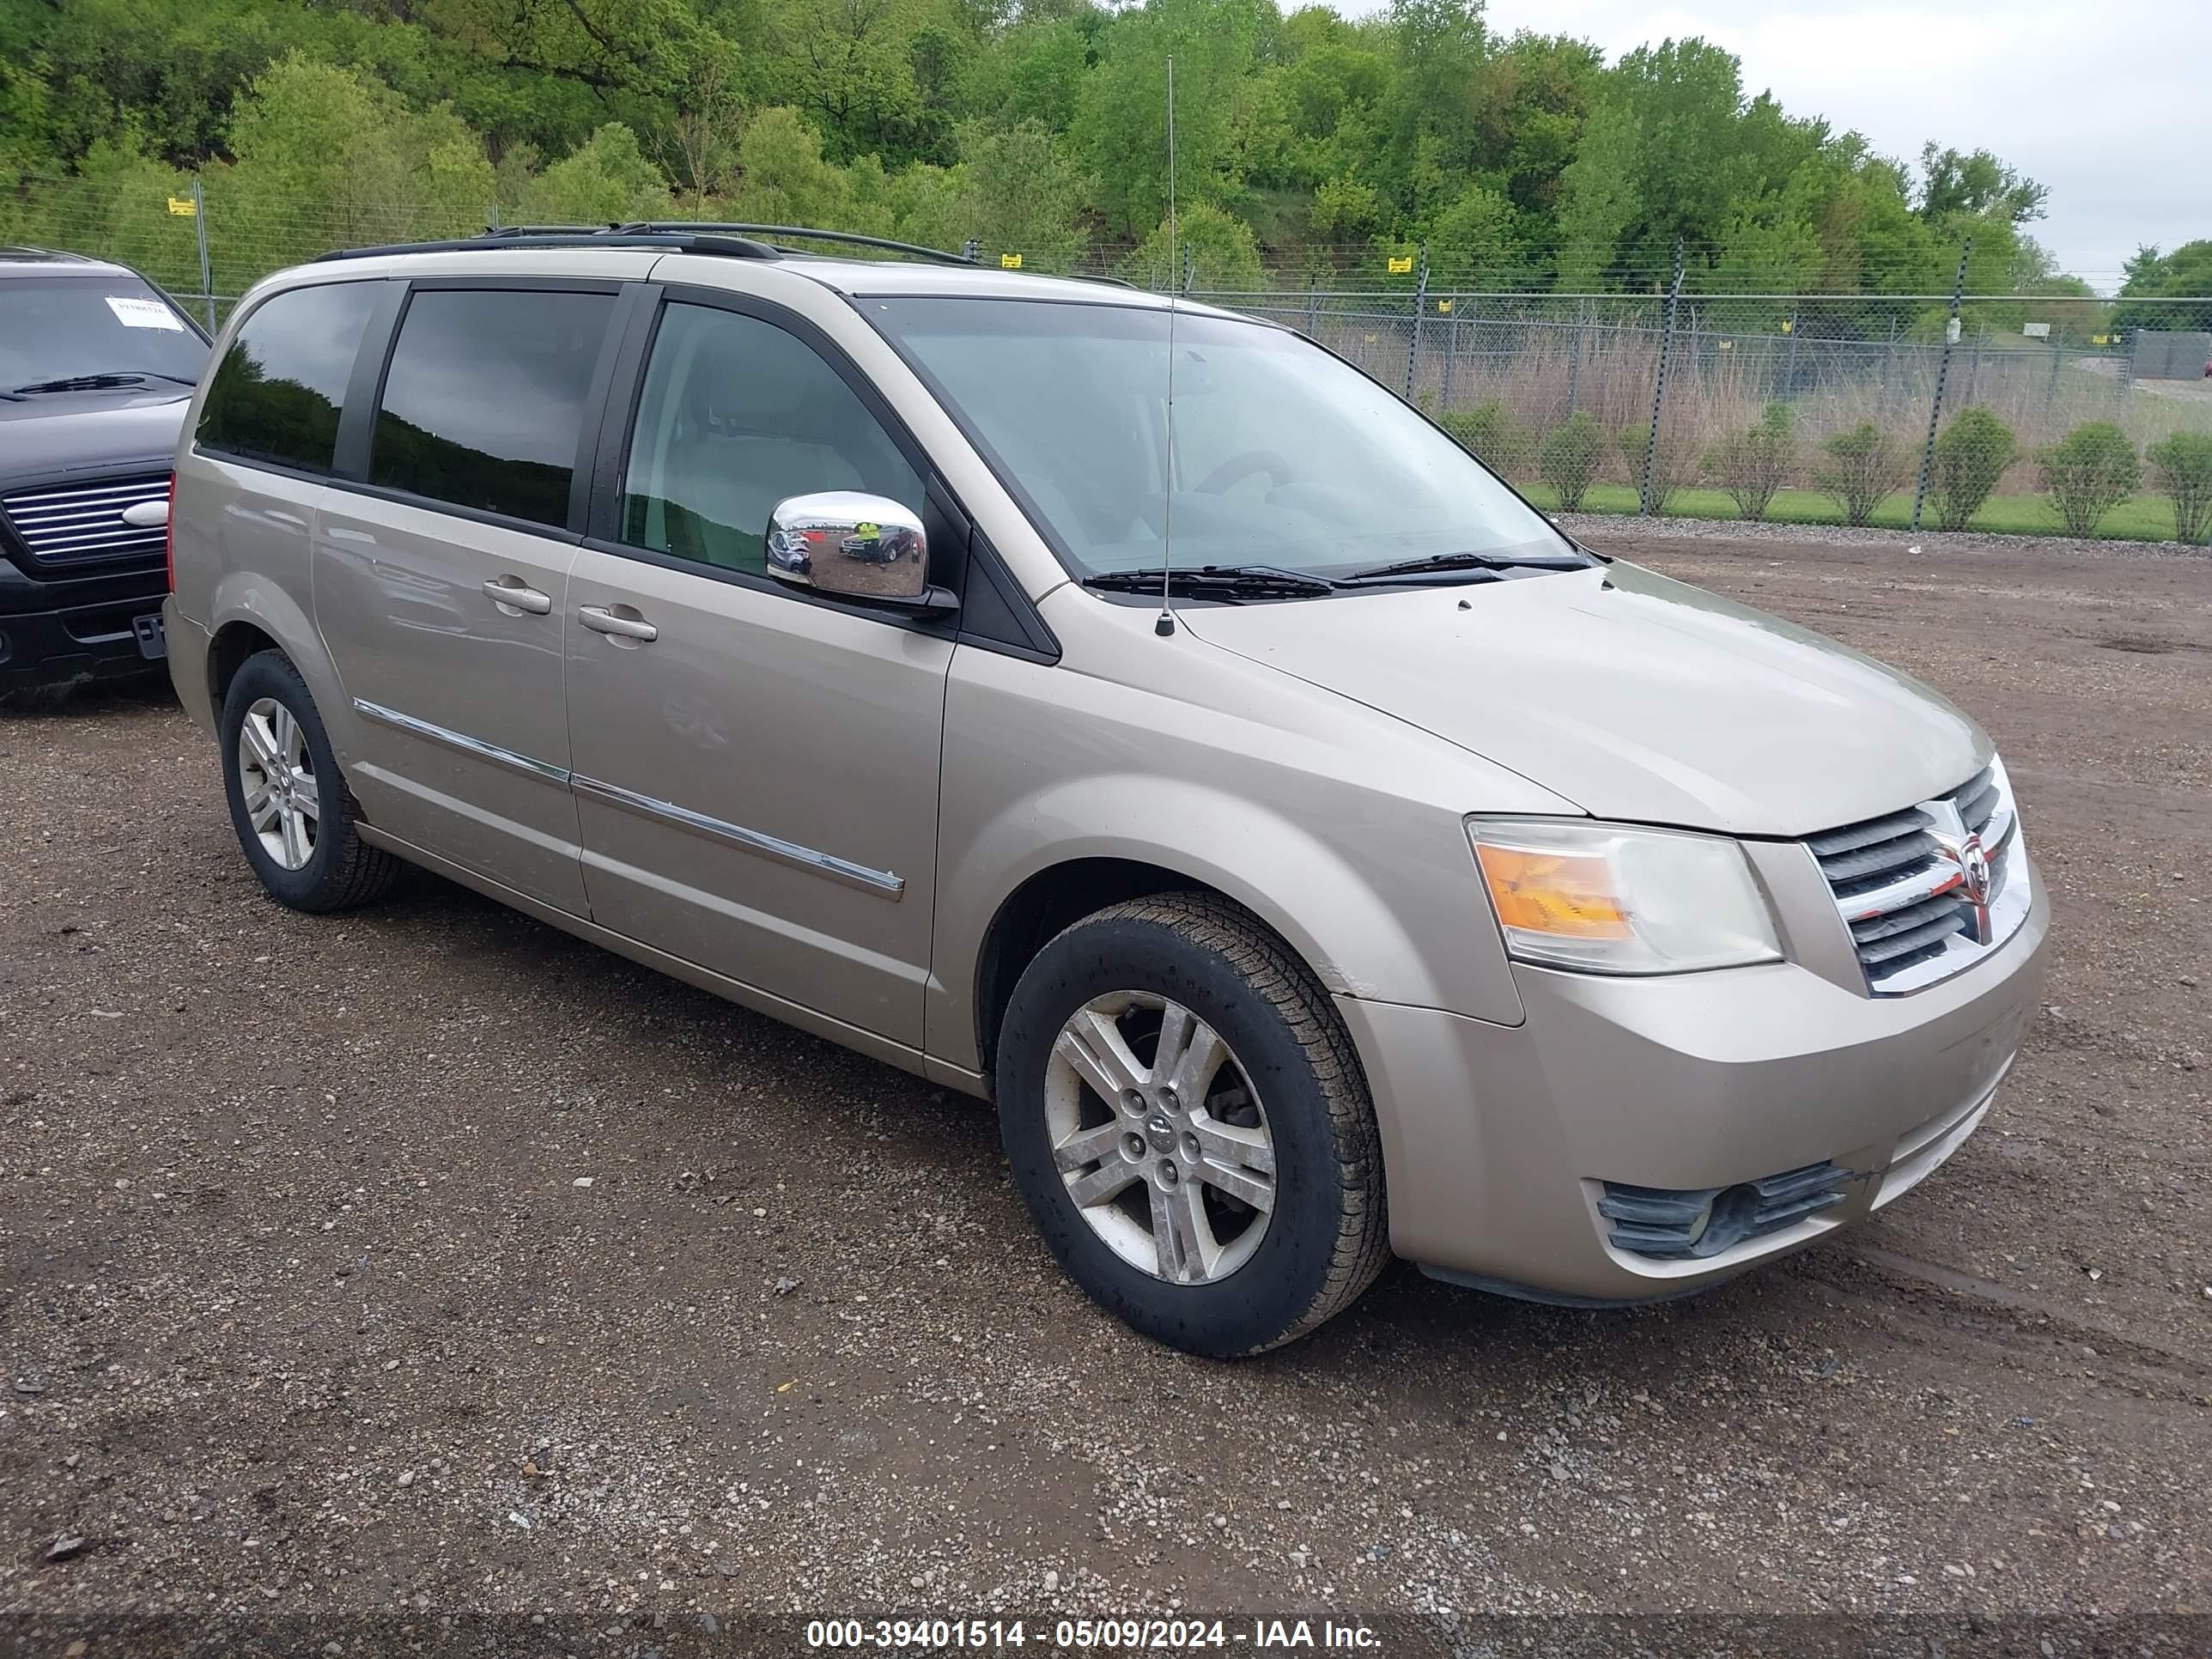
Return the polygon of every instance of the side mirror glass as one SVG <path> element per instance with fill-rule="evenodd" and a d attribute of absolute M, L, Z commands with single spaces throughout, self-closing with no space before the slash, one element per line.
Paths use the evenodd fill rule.
<path fill-rule="evenodd" d="M 895 500 L 860 492 L 833 490 L 786 498 L 774 508 L 765 540 L 765 568 L 769 575 L 826 593 L 908 605 L 927 603 L 930 594 L 926 538 L 918 515 Z"/>

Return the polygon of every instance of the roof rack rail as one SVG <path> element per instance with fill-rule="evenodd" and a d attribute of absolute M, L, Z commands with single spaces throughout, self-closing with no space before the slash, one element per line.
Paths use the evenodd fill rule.
<path fill-rule="evenodd" d="M 487 225 L 481 233 L 483 237 L 504 239 L 523 236 L 557 234 L 597 235 L 605 234 L 616 228 L 615 221 L 587 224 L 559 223 L 503 225 L 498 224 Z"/>
<path fill-rule="evenodd" d="M 920 245 L 849 232 L 815 228 L 737 222 L 657 221 L 629 222 L 613 228 L 611 234 L 619 235 L 675 234 L 688 232 L 726 233 L 740 236 L 809 240 L 896 252 L 947 264 L 972 268 L 977 262 L 964 255 Z"/>
<path fill-rule="evenodd" d="M 782 257 L 779 250 L 763 241 L 727 234 L 678 233 L 672 231 L 632 232 L 620 227 L 587 232 L 549 233 L 519 227 L 516 234 L 381 245 L 330 251 L 317 257 L 315 263 L 391 255 L 441 252 L 485 252 L 489 244 L 501 247 L 633 249 L 690 252 L 771 261 Z"/>

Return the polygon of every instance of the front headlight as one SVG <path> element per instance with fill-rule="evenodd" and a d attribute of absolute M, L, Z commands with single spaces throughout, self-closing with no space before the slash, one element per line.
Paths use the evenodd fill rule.
<path fill-rule="evenodd" d="M 1769 909 L 1741 849 L 1733 839 L 1577 821 L 1469 818 L 1468 833 L 1510 956 L 1527 963 L 1595 973 L 1638 975 L 1676 973 L 1778 960 L 1782 955 Z"/>

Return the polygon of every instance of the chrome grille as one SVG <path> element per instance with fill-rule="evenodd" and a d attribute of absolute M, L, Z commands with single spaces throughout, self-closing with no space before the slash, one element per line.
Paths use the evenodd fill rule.
<path fill-rule="evenodd" d="M 165 546 L 165 531 L 160 524 L 149 527 L 125 523 L 122 514 L 133 506 L 166 502 L 170 480 L 167 472 L 67 487 L 49 487 L 17 491 L 0 499 L 0 507 L 20 540 L 36 560 L 52 563 L 160 554 Z"/>
<path fill-rule="evenodd" d="M 2027 915 L 2030 896 L 2013 794 L 2002 763 L 1996 759 L 1949 793 L 1903 811 L 1808 837 L 1806 843 L 1827 879 L 1871 989 L 1876 994 L 1904 994 L 1958 972 L 2009 937 Z M 1987 878 L 1978 901 L 1973 895 L 1970 862 L 1976 848 L 1986 861 Z"/>

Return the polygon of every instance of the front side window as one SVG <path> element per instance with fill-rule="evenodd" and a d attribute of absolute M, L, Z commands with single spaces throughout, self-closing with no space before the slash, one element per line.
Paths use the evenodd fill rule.
<path fill-rule="evenodd" d="M 416 290 L 409 299 L 388 368 L 372 439 L 369 482 L 452 504 L 550 526 L 564 526 L 591 383 L 616 302 L 610 294 L 553 290 L 432 289 Z"/>
<path fill-rule="evenodd" d="M 1542 518 L 1457 445 L 1388 391 L 1317 347 L 1285 331 L 1237 319 L 1185 313 L 1175 319 L 1174 443 L 1168 441 L 1168 312 L 1156 307 L 974 298 L 867 299 L 862 309 L 933 384 L 1079 578 L 1162 566 L 1262 565 L 1333 578 L 1393 562 L 1462 554 L 1575 563 L 1579 556 Z"/>
<path fill-rule="evenodd" d="M 382 285 L 375 282 L 354 282 L 290 289 L 276 295 L 256 307 L 236 333 L 202 402 L 195 442 L 204 449 L 324 474 L 331 472 L 345 389 L 364 331 Z"/>
<path fill-rule="evenodd" d="M 892 498 L 919 512 L 924 504 L 921 481 L 891 440 L 843 380 L 807 343 L 772 323 L 714 307 L 672 302 L 663 315 L 648 362 L 624 481 L 622 538 L 631 544 L 722 568 L 763 573 L 764 536 L 775 506 L 789 496 L 829 490 L 857 490 Z"/>

